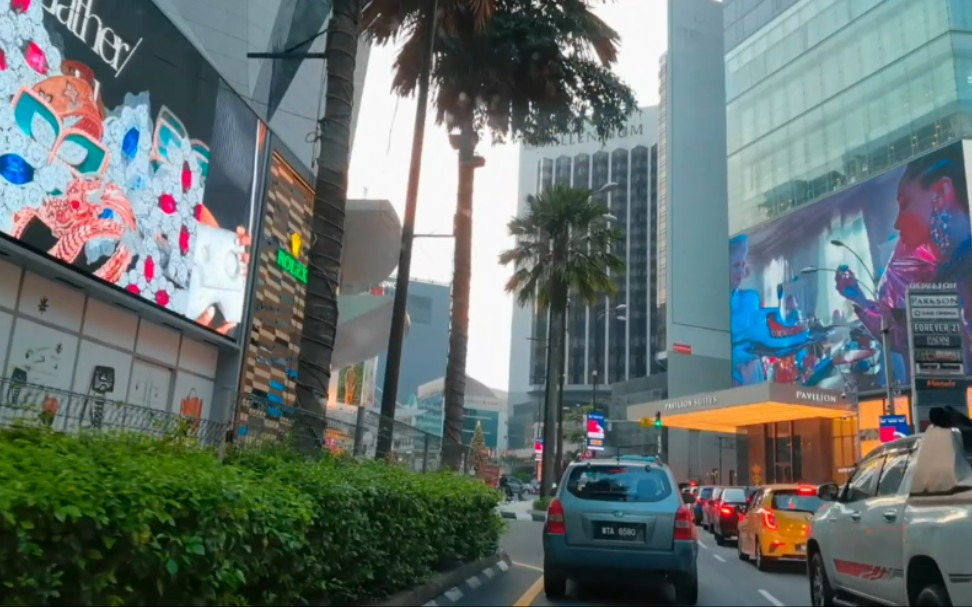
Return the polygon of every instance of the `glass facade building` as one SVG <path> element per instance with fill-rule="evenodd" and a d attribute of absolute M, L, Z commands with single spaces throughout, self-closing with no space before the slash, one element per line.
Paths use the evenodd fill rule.
<path fill-rule="evenodd" d="M 972 132 L 972 1 L 949 0 L 728 0 L 725 5 L 727 132 L 729 229 L 732 235 L 817 200 Z"/>

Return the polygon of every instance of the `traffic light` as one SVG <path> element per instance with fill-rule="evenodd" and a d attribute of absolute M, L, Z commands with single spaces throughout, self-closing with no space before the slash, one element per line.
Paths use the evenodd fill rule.
<path fill-rule="evenodd" d="M 655 428 L 662 428 L 662 423 L 661 414 L 660 412 L 656 412 L 654 423 Z"/>

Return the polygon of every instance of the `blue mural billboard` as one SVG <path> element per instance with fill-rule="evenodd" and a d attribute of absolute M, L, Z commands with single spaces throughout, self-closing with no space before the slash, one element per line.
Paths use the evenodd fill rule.
<path fill-rule="evenodd" d="M 906 297 L 909 284 L 923 282 L 957 282 L 963 311 L 963 344 L 969 361 L 972 290 L 972 232 L 963 141 L 940 149 L 823 200 L 730 239 L 730 289 L 733 383 L 738 386 L 770 381 L 832 389 L 860 391 L 884 387 L 884 364 L 890 365 L 893 385 L 905 387 L 910 381 Z M 890 355 L 885 362 L 880 338 L 887 328 Z"/>

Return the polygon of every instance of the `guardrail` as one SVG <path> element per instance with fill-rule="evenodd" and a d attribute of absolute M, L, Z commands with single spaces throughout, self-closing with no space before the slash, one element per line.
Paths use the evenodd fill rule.
<path fill-rule="evenodd" d="M 198 441 L 202 445 L 220 448 L 227 444 L 244 449 L 274 443 L 286 443 L 304 452 L 326 449 L 363 458 L 374 458 L 381 419 L 379 414 L 360 407 L 338 408 L 326 417 L 320 413 L 270 403 L 265 397 L 247 394 L 238 401 L 235 421 L 224 422 L 198 417 L 202 410 L 174 411 L 108 399 L 97 393 L 82 394 L 0 376 L 0 427 L 23 425 L 46 426 L 56 431 L 69 433 L 121 431 L 141 433 L 160 438 L 175 436 Z M 419 472 L 430 472 L 440 469 L 442 438 L 396 420 L 393 424 L 393 447 L 389 458 Z"/>

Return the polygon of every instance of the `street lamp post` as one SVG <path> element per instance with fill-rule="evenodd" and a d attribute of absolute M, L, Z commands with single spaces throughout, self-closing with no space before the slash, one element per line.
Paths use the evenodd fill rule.
<path fill-rule="evenodd" d="M 889 336 L 890 328 L 885 314 L 880 312 L 880 330 L 885 383 L 885 415 L 894 415 L 893 377 L 891 367 L 891 353 L 889 345 Z M 877 301 L 878 280 L 859 254 L 845 243 L 837 239 L 829 241 L 831 245 L 846 249 L 858 261 L 870 280 L 872 286 L 868 289 L 872 297 Z M 823 271 L 837 273 L 838 270 L 824 268 L 808 267 L 802 269 L 801 273 L 807 274 Z"/>

